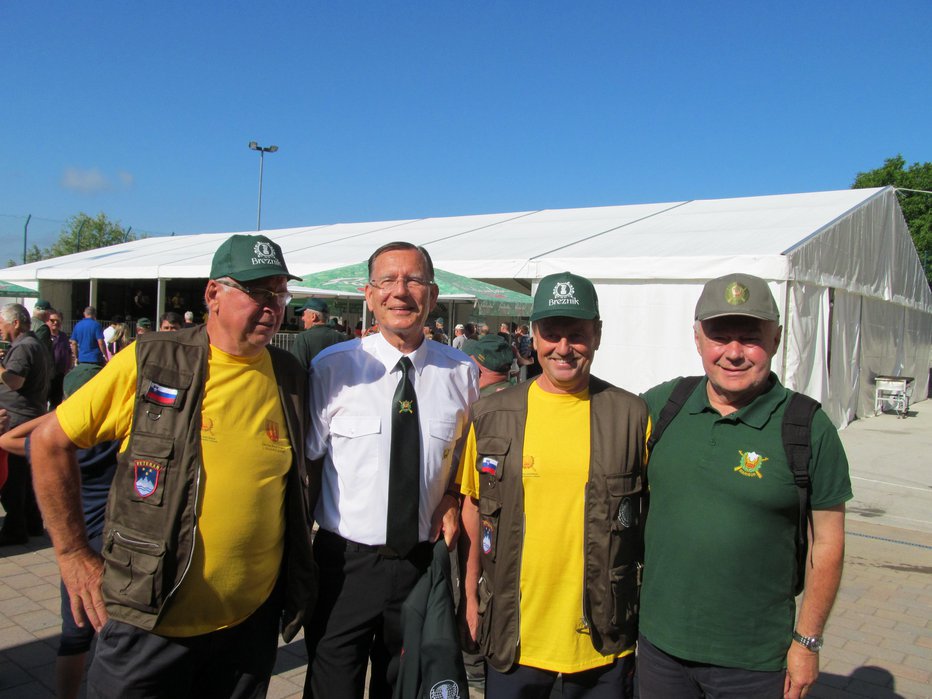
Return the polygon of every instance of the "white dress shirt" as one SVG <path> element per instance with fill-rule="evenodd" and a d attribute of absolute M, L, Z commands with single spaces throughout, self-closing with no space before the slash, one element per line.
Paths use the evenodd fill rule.
<path fill-rule="evenodd" d="M 353 541 L 373 545 L 385 545 L 393 397 L 402 372 L 397 366 L 402 354 L 378 333 L 328 347 L 314 358 L 310 378 L 310 425 L 307 440 L 307 458 L 324 458 L 321 495 L 314 515 L 320 527 Z M 419 541 L 428 540 L 432 516 L 452 478 L 468 431 L 470 406 L 479 396 L 477 367 L 467 355 L 441 343 L 426 340 L 409 356 L 415 371 L 409 374 L 416 391 L 421 443 L 421 463 L 419 513 Z"/>

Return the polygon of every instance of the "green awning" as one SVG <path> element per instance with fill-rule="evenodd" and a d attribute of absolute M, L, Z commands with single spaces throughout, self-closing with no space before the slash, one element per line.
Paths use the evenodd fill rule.
<path fill-rule="evenodd" d="M 4 281 L 0 280 L 0 296 L 11 297 L 38 298 L 39 295 L 37 291 L 31 289 L 12 282 Z"/>
<path fill-rule="evenodd" d="M 532 298 L 528 295 L 435 268 L 435 281 L 439 288 L 439 300 L 444 302 L 467 303 L 473 306 L 475 314 L 483 315 L 517 317 L 525 317 L 530 314 Z M 363 298 L 368 276 L 367 262 L 355 264 L 307 275 L 299 282 L 291 282 L 288 287 L 295 296 L 335 298 Z"/>

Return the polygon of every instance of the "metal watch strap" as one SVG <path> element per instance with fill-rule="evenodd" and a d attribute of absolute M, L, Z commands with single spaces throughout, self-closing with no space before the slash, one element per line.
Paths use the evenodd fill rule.
<path fill-rule="evenodd" d="M 818 653 L 821 649 L 823 645 L 823 638 L 820 636 L 803 636 L 794 630 L 792 634 L 793 640 L 797 642 L 812 652 Z"/>

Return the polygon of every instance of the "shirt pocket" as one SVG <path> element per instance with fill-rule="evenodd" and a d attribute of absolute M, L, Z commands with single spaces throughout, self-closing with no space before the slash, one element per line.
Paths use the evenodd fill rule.
<path fill-rule="evenodd" d="M 369 488 L 378 471 L 379 466 L 381 419 L 377 416 L 352 416 L 343 415 L 332 418 L 330 425 L 330 430 L 333 459 L 340 482 L 350 493 L 359 488 Z"/>
<path fill-rule="evenodd" d="M 433 419 L 429 419 L 427 426 L 429 438 L 421 441 L 427 451 L 425 464 L 445 465 L 449 461 L 455 438 L 457 425 L 456 421 Z"/>

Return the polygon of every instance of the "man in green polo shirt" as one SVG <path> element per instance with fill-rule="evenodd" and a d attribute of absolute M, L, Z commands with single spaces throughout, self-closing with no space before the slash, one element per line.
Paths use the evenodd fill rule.
<path fill-rule="evenodd" d="M 810 464 L 812 523 L 806 567 L 806 586 L 795 625 L 796 530 L 798 521 L 798 495 L 781 437 L 782 418 L 791 392 L 782 386 L 770 367 L 782 334 L 777 306 L 764 279 L 733 273 L 706 283 L 696 308 L 694 334 L 705 375 L 656 444 L 649 458 L 650 510 L 646 526 L 646 545 L 638 656 L 639 688 L 642 699 L 692 697 L 802 697 L 817 678 L 823 629 L 839 585 L 843 562 L 845 502 L 852 497 L 847 461 L 835 428 L 820 409 L 812 419 Z M 654 425 L 678 380 L 655 386 L 644 395 Z"/>

